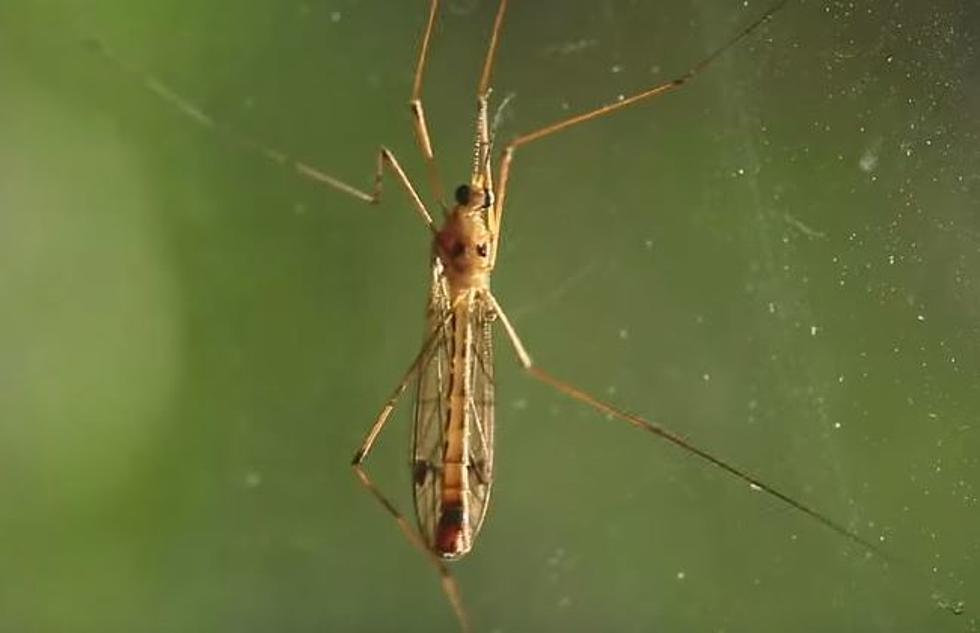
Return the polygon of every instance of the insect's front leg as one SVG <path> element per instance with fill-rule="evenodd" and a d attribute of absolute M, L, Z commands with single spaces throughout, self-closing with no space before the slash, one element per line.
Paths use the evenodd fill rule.
<path fill-rule="evenodd" d="M 533 131 L 522 134 L 513 139 L 505 148 L 500 160 L 499 172 L 500 176 L 495 198 L 495 204 L 491 214 L 494 234 L 499 235 L 512 162 L 517 150 L 521 147 L 581 124 L 608 116 L 635 104 L 652 100 L 664 94 L 679 89 L 710 66 L 725 52 L 746 38 L 786 5 L 789 0 L 777 0 L 767 10 L 737 33 L 725 43 L 711 52 L 699 62 L 674 79 L 651 86 L 607 104 L 599 106 L 587 111 L 566 117 Z M 494 38 L 481 86 L 482 91 L 486 89 L 485 83 L 489 80 L 489 67 L 499 24 L 495 25 Z M 495 239 L 490 258 L 491 269 L 495 265 L 499 240 Z M 499 10 L 498 17 L 499 22 L 503 12 Z"/>
<path fill-rule="evenodd" d="M 434 158 L 434 151 L 422 101 L 422 90 L 425 68 L 428 57 L 430 44 L 438 12 L 439 0 L 431 0 L 426 27 L 420 44 L 413 84 L 413 88 L 409 103 L 413 122 L 413 127 L 417 142 L 426 164 L 428 174 L 433 194 L 442 206 L 445 207 L 445 191 Z"/>

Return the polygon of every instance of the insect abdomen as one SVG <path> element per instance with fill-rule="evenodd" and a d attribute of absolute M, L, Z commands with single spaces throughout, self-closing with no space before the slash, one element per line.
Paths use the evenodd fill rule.
<path fill-rule="evenodd" d="M 435 540 L 433 544 L 435 550 L 442 558 L 456 558 L 466 553 L 469 547 L 463 544 L 470 540 L 463 538 L 463 522 L 465 513 L 461 501 L 451 503 L 444 503 L 441 509 L 440 517 L 436 529 Z"/>

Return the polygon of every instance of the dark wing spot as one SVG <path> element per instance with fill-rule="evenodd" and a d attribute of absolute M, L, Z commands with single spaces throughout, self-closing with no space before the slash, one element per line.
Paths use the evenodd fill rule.
<path fill-rule="evenodd" d="M 488 251 L 487 244 L 483 243 L 476 246 L 476 250 L 477 254 L 481 257 L 487 257 Z"/>
<path fill-rule="evenodd" d="M 420 486 L 424 484 L 432 467 L 429 462 L 425 460 L 416 460 L 413 465 L 413 480 L 416 486 Z"/>
<path fill-rule="evenodd" d="M 454 195 L 456 202 L 461 205 L 468 205 L 470 201 L 471 195 L 471 190 L 469 186 L 464 184 L 456 188 Z"/>

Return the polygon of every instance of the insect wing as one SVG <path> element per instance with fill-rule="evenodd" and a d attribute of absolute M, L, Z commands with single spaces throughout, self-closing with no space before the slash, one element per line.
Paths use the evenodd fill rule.
<path fill-rule="evenodd" d="M 412 454 L 412 471 L 416 512 L 420 531 L 430 548 L 434 541 L 440 506 L 440 483 L 443 461 L 446 426 L 450 404 L 450 394 L 453 348 L 453 321 L 450 317 L 451 304 L 440 264 L 436 261 L 433 265 L 433 279 L 427 309 L 427 335 L 437 331 L 429 353 L 419 369 L 415 403 Z"/>
<path fill-rule="evenodd" d="M 468 374 L 471 378 L 470 397 L 467 406 L 468 413 L 467 420 L 471 430 L 470 457 L 467 468 L 470 479 L 469 496 L 469 519 L 474 535 L 478 532 L 486 515 L 492 483 L 494 447 L 494 362 L 492 340 L 492 323 L 495 315 L 492 307 L 479 293 L 470 312 L 468 325 L 471 329 L 472 353 L 466 355 L 471 365 Z"/>

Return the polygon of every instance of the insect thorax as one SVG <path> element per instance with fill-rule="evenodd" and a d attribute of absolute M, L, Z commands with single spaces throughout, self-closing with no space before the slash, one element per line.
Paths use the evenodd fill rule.
<path fill-rule="evenodd" d="M 458 205 L 447 214 L 445 223 L 436 235 L 435 250 L 442 263 L 454 294 L 465 289 L 487 287 L 489 281 L 491 240 L 492 235 L 487 225 L 486 211 L 480 208 Z"/>

